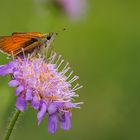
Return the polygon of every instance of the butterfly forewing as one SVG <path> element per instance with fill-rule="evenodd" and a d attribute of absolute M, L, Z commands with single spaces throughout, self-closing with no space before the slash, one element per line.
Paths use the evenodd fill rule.
<path fill-rule="evenodd" d="M 42 45 L 40 44 L 42 43 L 40 38 L 45 38 L 45 36 L 43 34 L 35 32 L 31 32 L 27 33 L 13 33 L 12 36 L 1 36 L 0 39 L 0 50 L 5 53 L 9 55 L 16 55 L 22 51 L 22 47 L 24 50 L 25 51 L 32 49 L 38 45 Z"/>

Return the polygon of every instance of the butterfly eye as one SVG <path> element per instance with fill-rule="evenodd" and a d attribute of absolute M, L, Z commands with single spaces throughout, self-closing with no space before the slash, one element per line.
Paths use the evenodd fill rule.
<path fill-rule="evenodd" d="M 48 41 L 49 40 L 51 39 L 51 35 L 49 35 L 46 37 Z"/>

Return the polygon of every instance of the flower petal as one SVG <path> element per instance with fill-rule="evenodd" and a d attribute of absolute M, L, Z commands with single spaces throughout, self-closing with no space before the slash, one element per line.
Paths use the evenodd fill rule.
<path fill-rule="evenodd" d="M 3 76 L 7 75 L 8 74 L 12 73 L 12 69 L 9 64 L 4 65 L 0 66 L 0 75 Z"/>
<path fill-rule="evenodd" d="M 34 96 L 32 100 L 31 105 L 34 109 L 38 110 L 40 106 L 40 102 L 38 97 L 36 96 Z"/>
<path fill-rule="evenodd" d="M 46 103 L 43 102 L 40 110 L 37 115 L 38 121 L 38 126 L 40 124 L 46 113 L 47 109 L 48 108 Z"/>
<path fill-rule="evenodd" d="M 13 75 L 15 79 L 16 77 L 18 80 L 18 77 L 22 77 L 22 73 L 18 71 L 14 71 Z"/>
<path fill-rule="evenodd" d="M 32 98 L 32 92 L 34 92 L 30 89 L 27 89 L 26 94 L 26 98 L 24 99 L 28 100 L 32 100 L 33 96 Z"/>
<path fill-rule="evenodd" d="M 24 92 L 24 87 L 25 86 L 21 85 L 20 86 L 16 88 L 15 92 L 15 96 L 18 96 L 23 90 Z"/>
<path fill-rule="evenodd" d="M 62 102 L 53 102 L 53 104 L 52 102 L 48 108 L 48 111 L 49 115 L 53 114 L 54 113 L 60 108 L 62 107 L 64 103 Z"/>
<path fill-rule="evenodd" d="M 56 104 L 53 103 L 52 102 L 48 108 L 48 112 L 50 116 L 52 114 L 55 113 L 57 111 L 57 107 Z"/>
<path fill-rule="evenodd" d="M 76 106 L 76 105 L 70 102 L 66 102 L 65 105 L 66 108 L 75 108 Z"/>
<path fill-rule="evenodd" d="M 1 76 L 5 76 L 5 75 L 13 73 L 13 69 L 18 66 L 17 65 L 16 61 L 13 61 L 7 64 L 3 65 L 0 66 L 0 74 Z"/>
<path fill-rule="evenodd" d="M 15 87 L 19 85 L 19 81 L 15 80 L 12 80 L 7 84 L 11 87 Z"/>
<path fill-rule="evenodd" d="M 71 116 L 70 112 L 66 112 L 61 116 L 62 118 L 60 120 L 60 124 L 61 128 L 65 130 L 69 130 L 71 127 Z"/>
<path fill-rule="evenodd" d="M 53 134 L 57 131 L 58 125 L 58 119 L 56 114 L 51 114 L 53 115 L 49 115 L 48 120 L 48 132 L 52 134 Z"/>
<path fill-rule="evenodd" d="M 19 110 L 23 112 L 26 108 L 26 102 L 22 97 L 18 97 L 16 103 L 16 108 Z"/>

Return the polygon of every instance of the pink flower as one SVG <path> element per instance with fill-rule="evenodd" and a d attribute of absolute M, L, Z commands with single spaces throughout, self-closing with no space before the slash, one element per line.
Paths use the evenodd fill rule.
<path fill-rule="evenodd" d="M 62 6 L 62 7 L 70 18 L 73 19 L 78 19 L 82 16 L 84 15 L 86 8 L 86 0 L 56 0 L 58 4 Z"/>

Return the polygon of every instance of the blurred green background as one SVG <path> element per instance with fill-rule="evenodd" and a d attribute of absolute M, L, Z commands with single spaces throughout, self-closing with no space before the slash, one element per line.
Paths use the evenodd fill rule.
<path fill-rule="evenodd" d="M 47 116 L 38 128 L 36 116 L 37 112 L 30 108 L 25 111 L 25 112 L 19 120 L 10 140 L 64 140 L 83 140 L 87 139 L 96 140 L 140 140 L 140 38 L 140 1 L 136 0 L 94 0 L 88 1 L 88 7 L 86 16 L 81 21 L 75 22 L 70 21 L 65 17 L 54 12 L 48 9 L 46 5 L 42 5 L 39 1 L 31 0 L 0 0 L 0 35 L 8 35 L 14 32 L 21 32 L 38 31 L 43 33 L 51 31 L 59 31 L 65 27 L 67 30 L 59 34 L 54 43 L 55 50 L 64 57 L 66 61 L 69 61 L 76 74 L 80 76 L 80 83 L 85 87 L 77 92 L 81 95 L 75 101 L 83 101 L 84 104 L 80 110 L 76 109 L 73 110 L 72 125 L 72 129 L 67 132 L 59 129 L 55 135 L 50 135 L 47 131 Z M 15 102 L 14 89 L 8 87 L 8 81 L 11 77 L 0 77 L 0 140 L 2 139 L 4 133 L 15 106 Z M 6 55 L 0 54 L 0 64 L 3 64 L 7 62 Z"/>

